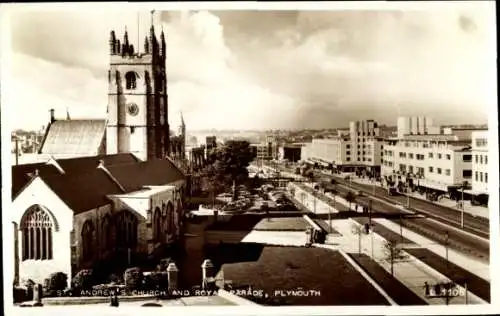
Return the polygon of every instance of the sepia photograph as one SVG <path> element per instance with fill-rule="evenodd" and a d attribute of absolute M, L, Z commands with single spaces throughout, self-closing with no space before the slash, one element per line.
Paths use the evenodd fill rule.
<path fill-rule="evenodd" d="M 426 2 L 386 3 L 345 1 L 331 6 L 262 4 L 228 5 L 185 3 L 170 7 L 156 3 L 132 4 L 13 4 L 1 6 L 1 59 L 3 262 L 5 303 L 11 311 L 21 313 L 24 306 L 46 310 L 55 307 L 84 313 L 90 307 L 127 312 L 144 307 L 199 307 L 201 313 L 224 306 L 246 313 L 273 306 L 315 314 L 314 308 L 341 308 L 359 314 L 416 312 L 449 314 L 466 309 L 467 314 L 497 310 L 498 282 L 499 247 L 496 34 L 495 3 L 485 1 L 437 3 Z"/>

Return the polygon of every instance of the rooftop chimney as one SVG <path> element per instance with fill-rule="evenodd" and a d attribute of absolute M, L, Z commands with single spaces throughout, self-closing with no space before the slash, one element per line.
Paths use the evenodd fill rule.
<path fill-rule="evenodd" d="M 50 109 L 50 121 L 51 123 L 55 122 L 55 111 L 54 109 Z"/>

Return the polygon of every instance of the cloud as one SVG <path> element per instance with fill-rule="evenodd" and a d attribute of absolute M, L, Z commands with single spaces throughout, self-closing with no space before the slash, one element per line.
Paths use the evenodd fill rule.
<path fill-rule="evenodd" d="M 481 7 L 464 10 L 457 5 L 438 11 L 344 11 L 328 12 L 266 11 L 160 12 L 155 24 L 165 29 L 167 40 L 167 73 L 171 127 L 175 128 L 182 110 L 188 129 L 217 128 L 278 128 L 346 126 L 348 120 L 373 118 L 385 123 L 394 124 L 396 115 L 434 115 L 437 121 L 485 121 L 488 107 L 495 98 L 495 57 L 494 16 Z M 140 48 L 150 21 L 149 12 L 105 10 L 99 11 L 47 11 L 23 10 L 12 15 L 13 83 L 13 107 L 18 124 L 45 125 L 48 108 L 55 107 L 59 113 L 69 106 L 72 116 L 104 116 L 107 101 L 108 35 L 113 28 L 121 38 L 127 24 L 130 40 Z M 36 117 L 24 118 L 22 113 L 37 112 Z M 137 44 L 137 23 L 141 35 Z"/>
<path fill-rule="evenodd" d="M 358 113 L 360 118 L 379 118 L 390 117 L 392 121 L 397 114 L 423 114 L 430 110 L 440 118 L 456 120 L 460 115 L 450 116 L 460 107 L 461 121 L 474 120 L 485 121 L 494 91 L 486 89 L 495 82 L 491 70 L 494 65 L 494 23 L 489 12 L 482 10 L 468 11 L 466 20 L 462 11 L 452 8 L 448 10 L 393 12 L 389 11 L 341 12 L 308 12 L 299 14 L 296 25 L 279 31 L 283 38 L 280 45 L 263 47 L 257 42 L 250 42 L 241 50 L 250 50 L 252 55 L 261 62 L 247 62 L 247 73 L 266 82 L 273 89 L 294 96 L 297 101 L 307 107 L 310 114 L 329 112 L 323 107 L 334 108 L 339 117 L 351 117 Z M 332 112 L 331 117 L 338 125 L 340 121 Z M 312 117 L 304 115 L 303 120 L 312 121 Z M 398 113 L 389 112 L 397 107 Z"/>

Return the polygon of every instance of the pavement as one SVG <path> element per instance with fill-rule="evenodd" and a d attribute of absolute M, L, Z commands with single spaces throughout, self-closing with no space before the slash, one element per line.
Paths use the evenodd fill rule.
<path fill-rule="evenodd" d="M 332 227 L 341 234 L 327 237 L 327 245 L 316 245 L 318 246 L 353 253 L 361 252 L 369 256 L 381 265 L 384 269 L 390 273 L 390 262 L 386 261 L 387 256 L 385 252 L 385 239 L 375 233 L 370 233 L 369 235 L 357 234 L 356 231 L 359 224 L 350 219 L 345 220 L 333 220 Z M 405 253 L 408 259 L 394 262 L 394 277 L 402 283 L 429 304 L 434 305 L 440 305 L 445 304 L 444 299 L 434 298 L 428 299 L 424 294 L 424 282 L 431 284 L 439 282 L 450 282 L 448 278 L 419 260 Z M 449 260 L 454 263 L 462 267 L 466 268 L 474 267 L 472 272 L 479 276 L 484 277 L 489 281 L 489 267 L 479 264 L 455 251 L 449 251 Z M 421 247 L 425 247 L 439 255 L 443 255 L 444 247 L 428 240 L 411 231 L 404 229 L 403 236 L 413 241 L 420 243 Z M 399 233 L 399 226 L 385 219 L 375 220 L 380 224 Z M 486 302 L 470 292 L 467 298 L 467 304 L 486 304 Z M 453 305 L 466 303 L 465 297 L 457 297 L 450 300 L 449 304 Z M 308 193 L 304 200 L 307 206 L 313 204 L 313 199 L 316 199 Z M 345 206 L 349 203 L 337 196 L 337 201 Z M 324 221 L 327 225 L 329 221 Z M 443 248 L 441 251 L 437 248 Z"/>

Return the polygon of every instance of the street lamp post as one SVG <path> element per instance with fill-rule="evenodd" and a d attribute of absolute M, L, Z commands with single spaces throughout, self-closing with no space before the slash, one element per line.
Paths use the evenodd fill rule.
<path fill-rule="evenodd" d="M 372 223 L 372 201 L 373 200 L 369 199 L 369 211 L 368 209 L 369 215 L 369 226 L 371 229 Z"/>
<path fill-rule="evenodd" d="M 374 256 L 374 233 L 372 228 L 370 226 L 371 232 L 371 256 L 373 260 L 375 259 Z"/>
<path fill-rule="evenodd" d="M 445 233 L 445 256 L 447 268 L 449 265 L 449 260 L 448 251 L 449 237 L 449 233 L 447 230 Z"/>

